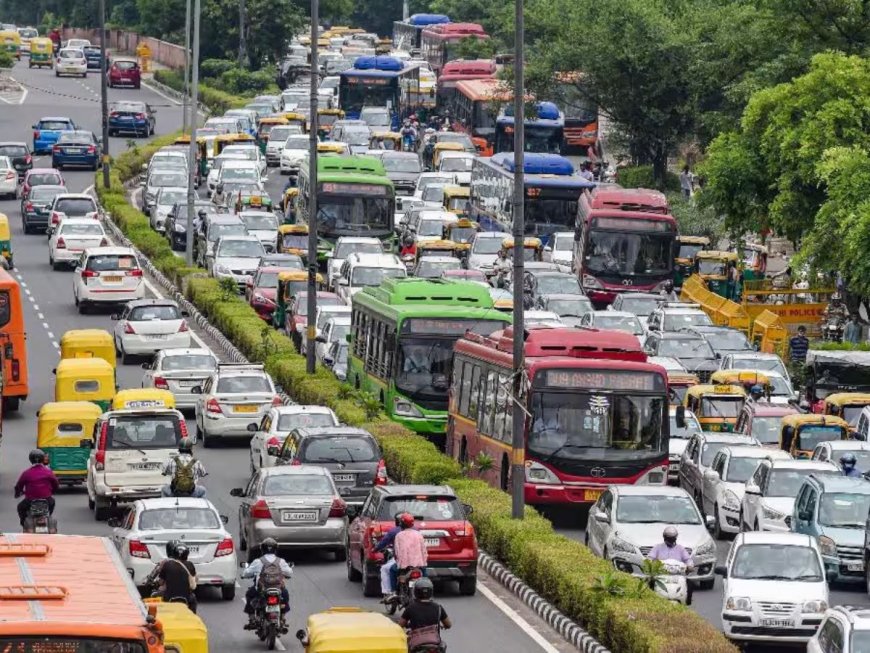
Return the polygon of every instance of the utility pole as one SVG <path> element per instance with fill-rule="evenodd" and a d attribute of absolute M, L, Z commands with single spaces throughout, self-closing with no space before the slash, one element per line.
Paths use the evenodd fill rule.
<path fill-rule="evenodd" d="M 246 25 L 247 21 L 246 10 L 246 0 L 240 0 L 239 9 L 239 60 L 238 64 L 240 68 L 246 68 L 247 51 L 246 34 Z"/>
<path fill-rule="evenodd" d="M 186 0 L 186 7 L 185 38 L 185 54 L 184 77 L 182 107 L 182 133 L 187 133 L 187 128 L 188 97 L 190 90 L 189 84 L 190 76 L 190 58 L 191 36 L 191 22 L 192 0 Z"/>
<path fill-rule="evenodd" d="M 193 226 L 196 193 L 195 184 L 195 178 L 197 170 L 197 160 L 198 89 L 201 11 L 200 0 L 195 0 L 195 5 L 193 11 L 193 51 L 191 59 L 192 71 L 190 115 L 190 136 L 189 171 L 187 201 L 186 248 L 186 263 L 188 267 L 193 267 L 193 243 L 194 239 Z"/>
<path fill-rule="evenodd" d="M 514 240 L 513 263 L 513 351 L 512 458 L 511 470 L 512 480 L 512 519 L 522 519 L 524 514 L 525 450 L 525 425 L 526 413 L 519 401 L 522 392 L 524 361 L 524 295 L 523 291 L 525 222 L 524 213 L 525 190 L 524 183 L 524 112 L 525 107 L 524 70 L 524 0 L 515 0 L 514 108 L 514 181 L 513 234 Z"/>
<path fill-rule="evenodd" d="M 403 22 L 407 22 L 409 18 L 409 0 L 403 0 Z"/>
<path fill-rule="evenodd" d="M 307 261 L 308 267 L 307 298 L 307 338 L 309 343 L 315 343 L 316 327 L 315 319 L 317 300 L 316 276 L 318 271 L 317 252 L 318 206 L 318 122 L 318 85 L 319 79 L 318 68 L 319 0 L 311 0 L 311 61 L 310 90 L 309 149 L 309 189 L 308 224 L 309 228 Z M 309 374 L 315 374 L 315 347 L 308 345 L 306 352 L 306 369 Z"/>
<path fill-rule="evenodd" d="M 101 151 L 102 173 L 104 188 L 108 189 L 110 186 L 110 175 L 109 152 L 107 78 L 107 37 L 105 21 L 105 0 L 99 0 L 99 7 L 100 34 L 101 44 L 101 98 L 102 130 L 101 138 L 102 140 Z"/>

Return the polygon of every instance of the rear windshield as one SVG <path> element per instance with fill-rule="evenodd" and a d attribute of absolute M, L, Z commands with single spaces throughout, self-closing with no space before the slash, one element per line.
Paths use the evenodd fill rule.
<path fill-rule="evenodd" d="M 167 356 L 163 359 L 162 370 L 166 371 L 183 370 L 214 370 L 216 367 L 216 361 L 214 357 L 204 354 L 186 354 L 182 355 L 177 355 Z"/>
<path fill-rule="evenodd" d="M 56 203 L 54 207 L 56 211 L 64 213 L 69 216 L 84 216 L 89 213 L 97 211 L 92 200 L 82 198 L 80 199 L 59 199 Z"/>
<path fill-rule="evenodd" d="M 415 496 L 417 497 L 388 498 L 381 504 L 378 519 L 382 521 L 393 521 L 396 515 L 405 512 L 412 514 L 416 520 L 433 521 L 453 521 L 466 519 L 463 507 L 457 499 L 452 497 L 443 497 Z"/>
<path fill-rule="evenodd" d="M 30 194 L 30 200 L 34 200 L 47 201 L 51 200 L 58 195 L 66 192 L 65 188 L 57 188 L 35 187 Z"/>
<path fill-rule="evenodd" d="M 130 70 L 136 68 L 138 64 L 136 62 L 128 61 L 116 61 L 114 65 L 116 68 L 124 70 Z"/>
<path fill-rule="evenodd" d="M 217 386 L 217 393 L 253 393 L 255 392 L 264 393 L 274 392 L 267 378 L 260 376 L 239 376 L 237 377 L 226 377 L 219 379 Z"/>
<path fill-rule="evenodd" d="M 128 320 L 134 321 L 176 320 L 181 318 L 180 313 L 177 307 L 172 305 L 150 305 L 135 308 L 131 311 Z"/>
<path fill-rule="evenodd" d="M 360 435 L 356 436 L 334 435 L 336 436 L 314 437 L 303 441 L 300 453 L 300 461 L 314 463 L 376 462 L 381 458 L 376 444 L 372 438 Z"/>
<path fill-rule="evenodd" d="M 178 417 L 173 414 L 142 414 L 140 415 L 119 415 L 110 419 L 107 436 L 106 449 L 113 450 L 132 449 L 137 450 L 175 448 L 182 435 Z"/>
<path fill-rule="evenodd" d="M 208 240 L 214 242 L 223 236 L 228 236 L 247 235 L 248 233 L 247 229 L 243 223 L 236 223 L 234 224 L 226 224 L 214 225 L 209 229 Z"/>
<path fill-rule="evenodd" d="M 49 185 L 62 185 L 62 177 L 57 173 L 49 172 L 47 173 L 35 173 L 28 175 L 27 182 L 30 186 Z"/>
<path fill-rule="evenodd" d="M 113 271 L 138 269 L 138 263 L 135 256 L 123 254 L 110 254 L 108 255 L 97 255 L 89 257 L 87 261 L 86 269 L 94 271 Z"/>
<path fill-rule="evenodd" d="M 261 496 L 298 496 L 333 495 L 334 491 L 329 479 L 323 475 L 295 474 L 291 475 L 271 475 L 266 477 L 261 492 Z"/>
<path fill-rule="evenodd" d="M 100 224 L 95 221 L 91 224 L 80 224 L 69 224 L 65 223 L 61 225 L 60 233 L 66 235 L 99 236 L 103 235 L 103 230 Z"/>
<path fill-rule="evenodd" d="M 166 508 L 143 511 L 139 519 L 139 529 L 144 531 L 153 530 L 204 529 L 217 529 L 221 526 L 216 514 L 212 510 L 201 508 Z"/>
<path fill-rule="evenodd" d="M 42 121 L 38 124 L 38 130 L 58 130 L 62 131 L 71 129 L 71 123 L 64 121 L 57 121 L 48 120 Z"/>
<path fill-rule="evenodd" d="M 278 431 L 289 431 L 296 428 L 313 427 L 325 427 L 337 425 L 331 414 L 327 413 L 301 413 L 297 414 L 280 415 L 278 423 Z"/>
<path fill-rule="evenodd" d="M 0 155 L 8 156 L 16 158 L 17 157 L 23 157 L 27 155 L 27 150 L 26 146 L 22 145 L 4 145 L 0 147 Z"/>

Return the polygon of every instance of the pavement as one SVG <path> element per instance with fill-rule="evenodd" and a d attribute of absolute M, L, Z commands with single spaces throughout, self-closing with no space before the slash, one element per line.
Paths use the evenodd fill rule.
<path fill-rule="evenodd" d="M 22 285 L 27 336 L 30 394 L 19 412 L 4 416 L 2 448 L 0 452 L 0 531 L 19 532 L 12 488 L 20 472 L 27 466 L 27 453 L 35 446 L 37 409 L 44 403 L 53 400 L 53 370 L 59 358 L 59 339 L 66 330 L 77 328 L 113 329 L 110 313 L 79 315 L 73 305 L 71 273 L 50 270 L 45 235 L 23 235 L 18 200 L 0 200 L 0 211 L 10 216 L 17 268 L 12 272 Z M 452 618 L 455 627 L 444 635 L 451 653 L 478 651 L 481 645 L 503 653 L 554 653 L 575 650 L 497 583 L 482 574 L 475 597 L 461 597 L 452 586 L 436 595 Z M 100 132 L 99 76 L 91 73 L 87 79 L 55 78 L 51 70 L 29 70 L 24 62 L 13 69 L 12 75 L 28 92 L 0 109 L 0 140 L 31 140 L 31 124 L 44 115 L 67 115 L 86 128 Z M 379 612 L 378 601 L 362 598 L 361 585 L 348 582 L 344 564 L 332 562 L 330 556 L 315 552 L 294 555 L 295 575 L 290 582 L 291 601 L 290 632 L 278 646 L 278 650 L 299 649 L 291 634 L 304 625 L 309 614 L 337 606 L 359 606 Z M 228 495 L 231 488 L 244 486 L 248 480 L 249 450 L 247 444 L 197 452 L 210 474 L 206 482 L 208 497 L 229 520 L 230 533 L 238 534 L 238 500 Z M 207 591 L 200 599 L 200 615 L 208 626 L 211 651 L 261 651 L 263 646 L 252 633 L 243 631 L 242 592 L 231 602 L 222 601 L 217 592 Z M 61 491 L 56 513 L 62 533 L 109 536 L 110 528 L 103 522 L 96 522 L 88 506 L 83 488 Z M 182 122 L 179 104 L 143 86 L 141 90 L 109 89 L 110 100 L 126 98 L 145 101 L 157 108 L 157 136 L 177 130 Z M 71 192 L 89 189 L 95 180 L 91 171 L 63 171 Z M 121 387 L 141 387 L 141 366 L 118 364 L 118 380 Z M 127 148 L 127 138 L 110 138 L 109 150 L 116 154 Z M 276 194 L 283 185 L 275 171 L 269 188 Z M 37 157 L 35 165 L 50 165 L 49 157 Z M 200 336 L 204 345 L 211 346 L 207 338 Z"/>

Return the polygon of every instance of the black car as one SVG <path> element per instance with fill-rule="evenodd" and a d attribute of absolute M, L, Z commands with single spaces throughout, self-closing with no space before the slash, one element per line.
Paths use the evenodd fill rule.
<path fill-rule="evenodd" d="M 28 144 L 24 142 L 0 142 L 0 156 L 5 156 L 9 157 L 15 170 L 16 170 L 20 179 L 25 175 L 26 171 L 33 168 L 33 162 L 31 153 Z"/>
<path fill-rule="evenodd" d="M 101 70 L 102 49 L 101 46 L 93 45 L 82 47 L 87 63 L 87 68 L 90 70 Z M 109 58 L 107 54 L 106 59 L 108 69 L 109 62 Z"/>
<path fill-rule="evenodd" d="M 37 230 L 46 231 L 49 223 L 50 209 L 55 196 L 68 193 L 67 187 L 58 185 L 42 185 L 33 187 L 27 198 L 21 200 L 21 209 L 23 232 L 27 234 Z"/>
<path fill-rule="evenodd" d="M 172 249 L 180 252 L 186 248 L 187 236 L 187 213 L 188 205 L 184 203 L 177 203 L 171 208 L 165 223 L 165 235 Z M 197 228 L 203 212 L 207 215 L 216 215 L 222 213 L 219 207 L 206 200 L 195 200 L 194 206 L 195 210 L 193 221 L 194 233 Z"/>

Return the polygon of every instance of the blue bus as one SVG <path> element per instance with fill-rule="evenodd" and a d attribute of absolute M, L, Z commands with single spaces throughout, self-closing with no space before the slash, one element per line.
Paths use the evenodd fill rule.
<path fill-rule="evenodd" d="M 398 131 L 402 118 L 418 109 L 420 95 L 419 68 L 418 64 L 412 63 L 406 64 L 397 58 L 386 56 L 361 56 L 356 59 L 352 68 L 340 72 L 339 93 L 339 108 L 344 111 L 347 119 L 358 119 L 363 107 L 387 107 L 391 121 L 390 130 Z"/>
<path fill-rule="evenodd" d="M 408 51 L 419 50 L 421 46 L 421 34 L 424 29 L 432 25 L 450 23 L 451 21 L 448 16 L 441 14 L 413 14 L 405 21 L 395 21 L 393 25 L 393 44 L 395 48 Z"/>
<path fill-rule="evenodd" d="M 595 184 L 575 174 L 574 165 L 566 158 L 558 154 L 526 153 L 524 162 L 525 184 L 525 235 L 539 237 L 546 244 L 553 232 L 575 230 L 578 201 L 583 190 L 594 188 Z M 511 234 L 513 219 L 514 166 L 513 153 L 499 153 L 487 158 L 478 158 L 473 161 L 470 194 L 470 217 L 479 223 L 484 231 L 502 231 Z"/>
<path fill-rule="evenodd" d="M 525 151 L 539 153 L 561 153 L 563 144 L 565 121 L 564 115 L 553 102 L 538 102 L 536 106 L 536 116 L 525 118 Z M 502 109 L 497 116 L 494 149 L 494 153 L 505 152 L 514 152 L 514 123 L 513 106 L 509 104 Z"/>

